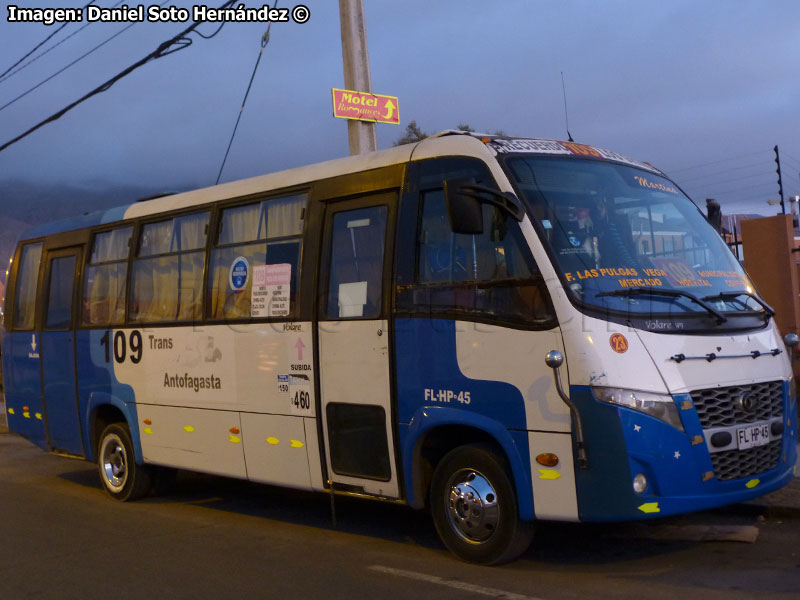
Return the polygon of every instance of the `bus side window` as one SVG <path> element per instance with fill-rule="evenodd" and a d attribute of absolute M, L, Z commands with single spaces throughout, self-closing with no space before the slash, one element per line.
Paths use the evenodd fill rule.
<path fill-rule="evenodd" d="M 119 325 L 124 322 L 125 292 L 129 253 L 133 227 L 129 226 L 98 233 L 94 237 L 90 259 L 85 273 L 83 293 L 83 310 L 82 321 L 84 325 Z"/>
<path fill-rule="evenodd" d="M 379 319 L 381 311 L 384 251 L 388 210 L 382 205 L 336 213 L 333 219 L 333 228 L 327 315 L 328 319 L 361 318 Z"/>
<path fill-rule="evenodd" d="M 154 223 L 148 223 L 143 226 L 137 254 L 133 264 L 129 312 L 132 321 L 143 322 L 198 321 L 202 315 L 202 278 L 209 213 L 206 211 L 177 217 Z"/>
<path fill-rule="evenodd" d="M 488 204 L 483 204 L 484 233 L 476 235 L 456 234 L 452 232 L 442 188 L 422 193 L 421 216 L 417 244 L 418 267 L 412 302 L 415 306 L 428 308 L 432 312 L 467 312 L 490 318 L 536 321 L 549 318 L 550 310 L 542 290 L 540 274 L 517 222 L 503 211 Z"/>
<path fill-rule="evenodd" d="M 252 291 L 255 269 L 270 265 L 275 267 L 272 271 L 264 273 L 266 277 L 275 276 L 277 281 L 285 279 L 288 271 L 289 287 L 289 305 L 269 305 L 259 310 L 257 317 L 287 317 L 296 315 L 300 260 L 302 247 L 303 212 L 307 202 L 307 195 L 292 195 L 224 209 L 215 246 L 211 252 L 208 287 L 210 312 L 210 319 L 239 319 L 252 317 Z M 240 281 L 234 280 L 235 276 L 241 277 Z"/>
<path fill-rule="evenodd" d="M 39 269 L 42 255 L 43 243 L 25 245 L 22 250 L 20 264 L 17 274 L 15 299 L 14 303 L 13 326 L 14 330 L 32 330 L 34 326 L 35 307 Z"/>

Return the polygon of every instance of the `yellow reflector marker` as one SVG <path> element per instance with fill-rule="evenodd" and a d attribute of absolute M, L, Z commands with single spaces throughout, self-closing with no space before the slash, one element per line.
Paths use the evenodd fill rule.
<path fill-rule="evenodd" d="M 194 427 L 188 425 L 183 428 L 185 431 L 190 433 L 195 431 Z"/>
<path fill-rule="evenodd" d="M 23 413 L 23 416 L 28 419 L 30 419 L 30 413 L 26 411 L 26 412 Z"/>
<path fill-rule="evenodd" d="M 274 437 L 269 437 L 265 440 L 271 445 L 276 445 L 280 443 L 280 440 Z"/>
<path fill-rule="evenodd" d="M 760 480 L 758 479 L 752 479 L 746 483 L 746 487 L 750 489 L 754 488 L 760 484 Z"/>
<path fill-rule="evenodd" d="M 300 448 L 304 447 L 304 443 L 298 440 L 290 440 L 290 446 L 293 448 Z"/>
<path fill-rule="evenodd" d="M 235 435 L 231 434 L 229 434 L 229 442 L 234 443 L 241 443 L 241 438 Z"/>
<path fill-rule="evenodd" d="M 698 445 L 703 443 L 704 439 L 702 435 L 697 435 L 692 438 L 692 445 Z"/>
<path fill-rule="evenodd" d="M 545 480 L 556 480 L 561 478 L 561 474 L 557 471 L 550 469 L 538 469 L 540 474 L 539 478 Z"/>
<path fill-rule="evenodd" d="M 144 429 L 144 433 L 147 434 L 153 434 L 152 428 L 150 427 L 145 427 Z"/>
<path fill-rule="evenodd" d="M 14 416 L 15 412 L 14 408 L 9 407 L 8 409 L 8 413 Z"/>
<path fill-rule="evenodd" d="M 647 514 L 654 513 L 659 513 L 660 509 L 657 502 L 652 502 L 650 503 L 646 503 L 639 506 L 639 510 Z"/>
<path fill-rule="evenodd" d="M 704 472 L 704 473 L 702 477 L 702 481 L 705 482 L 710 480 L 714 478 L 714 473 L 712 471 Z"/>
<path fill-rule="evenodd" d="M 681 409 L 684 410 L 689 410 L 693 408 L 692 402 L 689 400 L 684 400 L 681 404 Z"/>
<path fill-rule="evenodd" d="M 42 414 L 37 412 L 36 414 L 35 412 L 35 418 L 38 420 L 42 420 Z"/>

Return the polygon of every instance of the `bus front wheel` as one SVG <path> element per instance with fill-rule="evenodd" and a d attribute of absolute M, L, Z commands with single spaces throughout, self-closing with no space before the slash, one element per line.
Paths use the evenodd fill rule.
<path fill-rule="evenodd" d="M 150 492 L 152 484 L 151 473 L 145 465 L 136 465 L 129 427 L 123 423 L 112 423 L 103 430 L 99 440 L 97 453 L 99 474 L 104 489 L 113 498 L 123 501 L 130 501 L 144 497 Z"/>
<path fill-rule="evenodd" d="M 430 505 L 433 518 L 439 536 L 448 549 L 461 559 L 480 564 L 498 564 L 513 560 L 529 547 L 533 532 L 532 524 L 520 520 L 514 487 L 504 460 L 489 445 L 468 445 L 456 448 L 444 456 L 435 469 L 430 488 Z"/>

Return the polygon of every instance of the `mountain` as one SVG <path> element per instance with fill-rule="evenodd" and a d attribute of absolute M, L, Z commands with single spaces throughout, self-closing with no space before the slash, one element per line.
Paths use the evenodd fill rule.
<path fill-rule="evenodd" d="M 152 196 L 161 192 L 159 188 L 143 186 L 129 186 L 107 183 L 97 183 L 85 186 L 63 185 L 14 179 L 0 179 L 0 281 L 5 281 L 5 269 L 21 234 L 30 226 L 71 217 L 95 210 L 102 210 L 132 203 L 141 198 Z"/>

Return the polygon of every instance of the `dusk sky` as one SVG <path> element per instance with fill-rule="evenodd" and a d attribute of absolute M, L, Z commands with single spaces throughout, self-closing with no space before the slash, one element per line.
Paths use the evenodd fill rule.
<path fill-rule="evenodd" d="M 765 201 L 778 198 L 773 146 L 780 145 L 785 196 L 800 194 L 800 3 L 796 0 L 637 0 L 394 1 L 364 0 L 373 92 L 399 96 L 400 126 L 378 125 L 379 148 L 390 147 L 412 119 L 428 134 L 465 123 L 477 130 L 530 137 L 567 139 L 560 72 L 565 76 L 570 130 L 576 141 L 607 148 L 652 163 L 668 173 L 703 207 L 708 196 L 719 200 L 725 212 L 776 212 Z M 193 35 L 190 47 L 144 66 L 59 119 L 0 153 L 0 180 L 26 180 L 97 188 L 136 184 L 163 189 L 202 187 L 214 184 L 267 23 L 227 23 L 212 40 Z M 331 87 L 344 87 L 337 1 L 305 0 L 311 14 L 308 23 L 274 23 L 222 180 L 227 181 L 344 156 L 348 152 L 346 123 L 332 116 Z M 133 26 L 72 67 L 0 111 L 0 146 L 140 59 L 191 23 L 143 23 Z M 22 70 L 0 79 L 0 108 L 131 23 L 94 23 L 78 32 L 85 23 L 70 23 L 30 58 L 76 34 Z M 0 74 L 58 27 L 9 22 L 6 2 L 0 20 Z M 87 2 L 53 2 L 19 2 L 24 7 L 81 7 Z M 210 35 L 218 26 L 207 22 L 199 30 Z M 117 0 L 97 0 L 96 5 L 110 8 Z M 191 1 L 164 4 L 191 8 Z M 277 2 L 289 9 L 299 3 Z"/>

